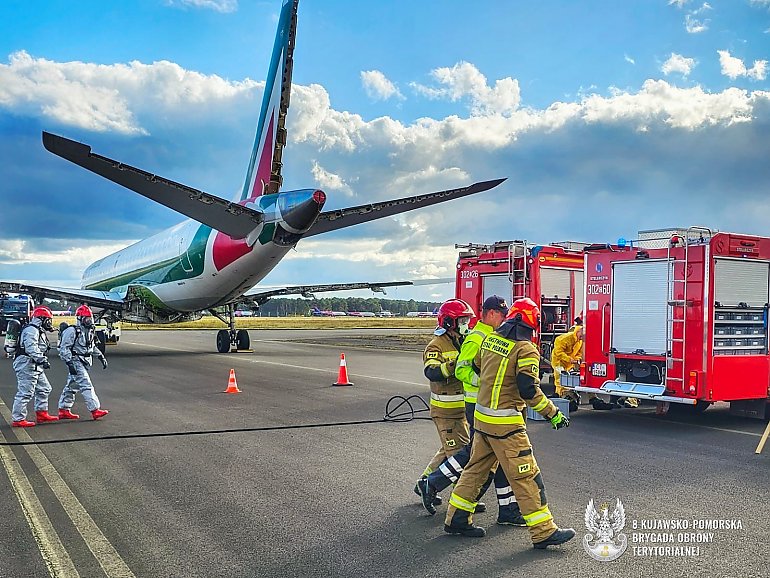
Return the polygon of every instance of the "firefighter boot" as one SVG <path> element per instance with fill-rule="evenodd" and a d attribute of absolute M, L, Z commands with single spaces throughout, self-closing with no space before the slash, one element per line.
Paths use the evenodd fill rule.
<path fill-rule="evenodd" d="M 611 410 L 617 407 L 613 404 L 606 402 L 598 397 L 593 397 L 590 402 L 594 410 Z"/>
<path fill-rule="evenodd" d="M 525 527 L 526 523 L 517 504 L 513 504 L 505 506 L 500 506 L 497 520 L 497 524 L 521 527 Z"/>
<path fill-rule="evenodd" d="M 433 505 L 437 506 L 442 505 L 443 501 L 442 497 L 437 495 L 436 495 L 434 499 Z M 420 481 L 420 480 L 425 479 L 425 476 L 422 476 L 415 485 L 414 488 L 414 493 L 419 496 L 421 496 L 418 485 Z"/>
<path fill-rule="evenodd" d="M 71 412 L 70 408 L 60 408 L 58 414 L 59 420 L 77 420 L 80 416 Z"/>
<path fill-rule="evenodd" d="M 47 410 L 40 410 L 36 412 L 36 419 L 37 423 L 49 422 L 53 421 L 57 421 L 60 419 L 56 416 L 53 416 L 49 414 Z"/>
<path fill-rule="evenodd" d="M 486 511 L 486 506 L 484 502 L 478 502 L 475 508 L 474 513 L 482 513 Z"/>
<path fill-rule="evenodd" d="M 427 512 L 432 515 L 436 514 L 435 499 L 437 495 L 436 489 L 431 486 L 427 478 L 421 478 L 417 483 L 417 487 L 422 500 L 422 504 Z"/>
<path fill-rule="evenodd" d="M 36 425 L 35 422 L 29 421 L 25 419 L 21 420 L 12 422 L 12 427 L 22 427 L 24 428 L 29 427 L 33 427 Z"/>
<path fill-rule="evenodd" d="M 108 410 L 100 409 L 96 409 L 91 412 L 93 420 L 97 420 L 107 415 L 109 412 Z"/>
<path fill-rule="evenodd" d="M 574 530 L 575 529 L 568 528 L 564 529 L 557 529 L 547 539 L 533 544 L 534 549 L 544 549 L 550 546 L 554 546 L 562 544 L 572 539 L 576 534 Z"/>
<path fill-rule="evenodd" d="M 457 510 L 452 517 L 450 525 L 444 525 L 444 531 L 447 533 L 460 535 L 468 537 L 484 537 L 486 533 L 485 529 L 475 525 L 469 521 L 470 516 L 467 511 Z"/>

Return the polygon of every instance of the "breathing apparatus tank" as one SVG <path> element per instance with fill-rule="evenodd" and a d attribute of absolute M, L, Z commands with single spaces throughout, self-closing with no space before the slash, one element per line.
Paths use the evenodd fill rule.
<path fill-rule="evenodd" d="M 14 355 L 18 346 L 21 329 L 21 323 L 16 319 L 11 319 L 7 321 L 6 333 L 4 343 L 4 350 L 8 356 Z"/>

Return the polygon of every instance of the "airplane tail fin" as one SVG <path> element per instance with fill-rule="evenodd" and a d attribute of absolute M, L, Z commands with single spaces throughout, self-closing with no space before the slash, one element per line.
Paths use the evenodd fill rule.
<path fill-rule="evenodd" d="M 298 0 L 283 0 L 270 66 L 267 77 L 255 140 L 246 177 L 240 199 L 242 201 L 277 192 L 281 186 L 282 150 L 286 142 L 285 116 L 288 111 L 293 62 L 293 54 L 296 32 Z"/>

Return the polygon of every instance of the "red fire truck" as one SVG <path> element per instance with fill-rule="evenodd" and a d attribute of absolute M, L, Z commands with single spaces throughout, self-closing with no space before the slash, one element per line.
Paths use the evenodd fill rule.
<path fill-rule="evenodd" d="M 583 299 L 583 249 L 586 243 L 564 242 L 547 245 L 531 245 L 524 241 L 502 241 L 489 245 L 477 244 L 455 245 L 460 251 L 457 264 L 456 297 L 468 302 L 478 314 L 484 301 L 490 295 L 505 297 L 509 304 L 520 297 L 529 297 L 538 304 L 541 310 L 540 344 L 542 356 L 541 371 L 551 371 L 549 361 L 554 338 L 568 330 L 582 309 Z"/>
<path fill-rule="evenodd" d="M 770 395 L 770 356 L 768 352 L 768 310 L 770 279 L 770 238 L 713 231 L 703 227 L 640 232 L 638 241 L 617 245 L 585 248 L 585 361 L 573 384 L 578 391 L 633 397 L 657 401 L 659 411 L 665 412 L 676 403 L 689 405 L 692 411 L 700 411 L 717 401 L 730 402 L 732 413 L 763 418 Z"/>

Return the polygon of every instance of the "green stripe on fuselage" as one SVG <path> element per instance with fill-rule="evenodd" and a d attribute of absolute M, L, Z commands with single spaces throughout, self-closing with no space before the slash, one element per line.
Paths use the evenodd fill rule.
<path fill-rule="evenodd" d="M 186 252 L 179 256 L 104 280 L 85 287 L 85 289 L 107 291 L 132 284 L 148 285 L 149 286 L 194 278 L 202 274 L 204 268 L 206 247 L 212 228 L 202 224 L 197 231 Z"/>

